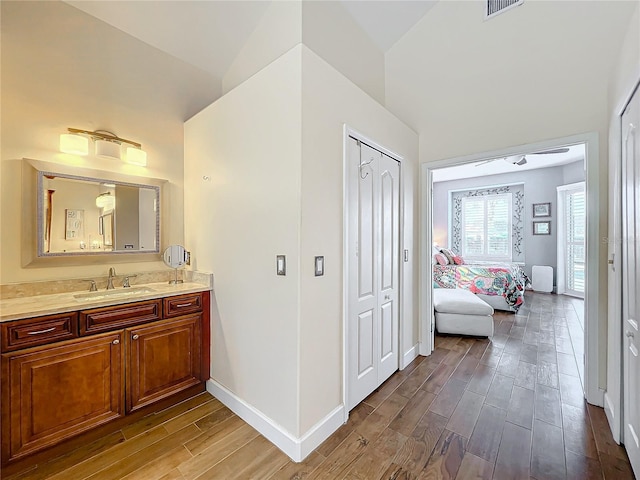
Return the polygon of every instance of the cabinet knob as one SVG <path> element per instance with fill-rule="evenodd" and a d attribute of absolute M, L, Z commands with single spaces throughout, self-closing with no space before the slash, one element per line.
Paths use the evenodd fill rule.
<path fill-rule="evenodd" d="M 139 337 L 139 335 L 138 334 L 134 334 L 132 337 L 133 340 L 137 340 Z"/>
<path fill-rule="evenodd" d="M 114 345 L 118 345 L 120 342 L 120 340 L 118 339 L 114 339 L 116 340 L 113 340 L 112 344 Z"/>
<path fill-rule="evenodd" d="M 634 333 L 631 331 L 626 331 L 626 336 L 629 338 L 634 338 Z"/>

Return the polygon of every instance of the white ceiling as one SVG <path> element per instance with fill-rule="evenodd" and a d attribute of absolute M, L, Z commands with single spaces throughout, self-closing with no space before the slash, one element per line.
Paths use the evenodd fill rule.
<path fill-rule="evenodd" d="M 264 1 L 193 1 L 189 0 L 167 1 L 79 1 L 71 0 L 67 3 L 148 44 L 221 79 L 262 17 L 270 2 Z"/>
<path fill-rule="evenodd" d="M 364 30 L 378 48 L 385 53 L 435 5 L 438 1 L 413 0 L 407 1 L 403 0 L 387 1 L 357 0 L 341 0 L 342 4 L 351 15 L 359 26 Z"/>
<path fill-rule="evenodd" d="M 519 173 L 530 170 L 536 169 L 553 167 L 562 165 L 585 159 L 585 153 L 584 144 L 570 146 L 568 152 L 555 154 L 525 154 L 528 163 L 521 165 L 515 165 L 507 162 L 502 156 L 485 163 L 485 160 L 446 168 L 438 169 L 433 171 L 433 178 L 434 182 L 439 182 L 467 178 L 473 178 L 506 173 Z"/>
<path fill-rule="evenodd" d="M 91 1 L 66 0 L 67 3 L 144 42 L 209 73 L 218 79 L 223 77 L 268 8 L 271 1 L 251 1 L 185 0 L 159 1 L 155 0 Z M 376 46 L 383 54 L 416 24 L 437 1 L 431 0 L 383 0 L 379 1 L 365 0 L 338 0 Z"/>

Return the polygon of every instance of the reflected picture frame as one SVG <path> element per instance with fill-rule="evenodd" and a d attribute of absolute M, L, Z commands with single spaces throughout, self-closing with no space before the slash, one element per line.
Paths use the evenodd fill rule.
<path fill-rule="evenodd" d="M 533 224 L 533 235 L 551 235 L 551 221 L 534 221 Z"/>
<path fill-rule="evenodd" d="M 532 207 L 533 207 L 532 215 L 534 218 L 539 217 L 549 217 L 551 214 L 551 202 L 545 203 L 534 203 Z"/>

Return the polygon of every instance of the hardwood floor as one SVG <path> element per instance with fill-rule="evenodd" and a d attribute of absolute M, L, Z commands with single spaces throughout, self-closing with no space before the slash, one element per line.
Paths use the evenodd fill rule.
<path fill-rule="evenodd" d="M 492 340 L 436 336 L 436 349 L 430 357 L 420 357 L 393 376 L 351 412 L 349 420 L 302 463 L 294 463 L 217 400 L 206 393 L 146 418 L 116 433 L 10 478 L 16 480 L 62 479 L 67 480 L 145 479 L 182 480 L 199 479 L 386 479 L 390 480 L 459 479 L 589 479 L 620 480 L 634 478 L 624 449 L 613 442 L 603 410 L 586 404 L 582 398 L 581 371 L 568 347 L 575 348 L 571 329 L 578 321 L 573 301 L 562 296 L 527 293 L 527 305 L 517 314 L 495 313 L 496 333 Z"/>

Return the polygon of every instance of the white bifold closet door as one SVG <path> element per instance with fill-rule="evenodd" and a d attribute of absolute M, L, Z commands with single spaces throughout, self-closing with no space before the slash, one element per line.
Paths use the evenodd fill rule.
<path fill-rule="evenodd" d="M 636 476 L 640 475 L 640 335 L 639 327 L 640 317 L 640 140 L 640 92 L 636 91 L 622 117 L 622 138 L 623 142 L 622 161 L 622 233 L 622 292 L 623 336 L 623 361 L 624 365 L 623 386 L 623 440 L 633 469 Z"/>
<path fill-rule="evenodd" d="M 357 405 L 398 369 L 399 267 L 400 166 L 398 161 L 350 137 L 349 147 L 348 196 L 348 251 L 347 268 L 348 284 L 347 398 L 349 410 Z"/>

